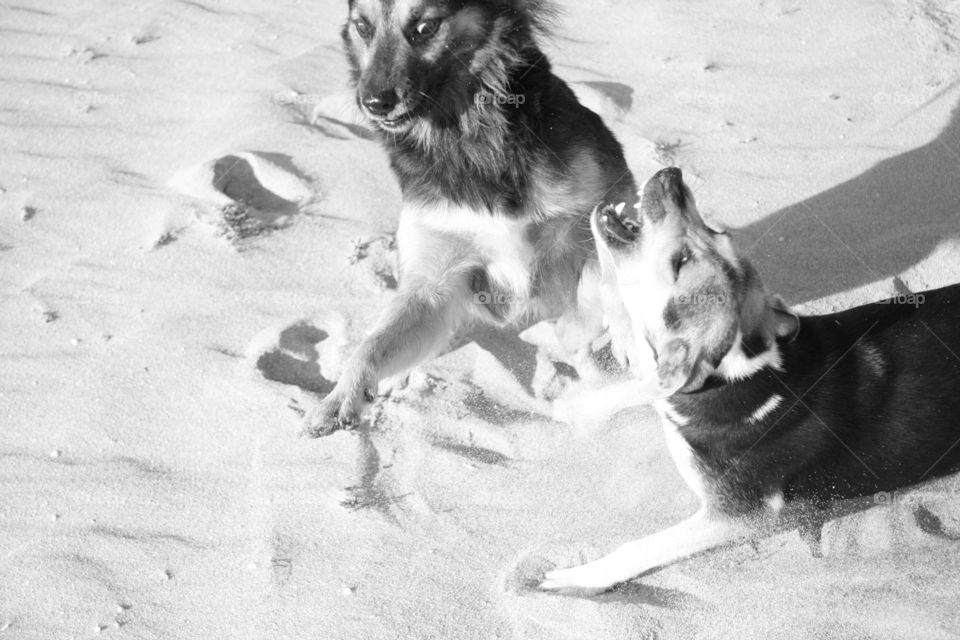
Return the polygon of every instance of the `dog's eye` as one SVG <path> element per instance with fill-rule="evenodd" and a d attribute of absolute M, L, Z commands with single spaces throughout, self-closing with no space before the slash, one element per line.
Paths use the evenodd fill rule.
<path fill-rule="evenodd" d="M 675 253 L 672 258 L 673 271 L 675 280 L 678 278 L 682 267 L 688 263 L 692 257 L 692 255 L 688 247 L 684 246 L 681 250 Z"/>
<path fill-rule="evenodd" d="M 439 29 L 441 23 L 441 19 L 426 19 L 418 22 L 414 27 L 411 36 L 412 41 L 416 43 L 421 43 L 427 41 L 435 35 Z"/>
<path fill-rule="evenodd" d="M 358 35 L 364 40 L 368 40 L 373 36 L 374 28 L 366 18 L 357 18 L 353 23 Z"/>

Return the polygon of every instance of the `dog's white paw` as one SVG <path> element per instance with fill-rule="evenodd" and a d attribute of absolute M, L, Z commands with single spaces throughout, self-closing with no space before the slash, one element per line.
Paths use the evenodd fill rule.
<path fill-rule="evenodd" d="M 373 402 L 374 396 L 368 385 L 360 383 L 348 385 L 343 385 L 338 383 L 337 387 L 327 396 L 315 406 L 306 410 L 303 419 L 300 433 L 302 437 L 314 438 L 323 437 L 341 429 L 351 429 L 359 426 L 364 411 L 369 404 Z M 341 387 L 346 387 L 345 392 Z"/>
<path fill-rule="evenodd" d="M 581 595 L 594 595 L 605 592 L 614 586 L 619 581 L 604 568 L 601 562 L 593 562 L 587 564 L 569 568 L 548 571 L 539 586 L 540 590 Z"/>
<path fill-rule="evenodd" d="M 579 386 L 570 386 L 562 396 L 554 400 L 551 407 L 552 418 L 557 421 L 572 426 L 578 435 L 591 435 L 605 426 L 611 417 L 602 401 L 597 401 L 596 394 Z"/>
<path fill-rule="evenodd" d="M 551 416 L 555 421 L 567 424 L 573 424 L 577 416 L 575 405 L 568 397 L 560 397 L 552 401 L 551 408 Z"/>

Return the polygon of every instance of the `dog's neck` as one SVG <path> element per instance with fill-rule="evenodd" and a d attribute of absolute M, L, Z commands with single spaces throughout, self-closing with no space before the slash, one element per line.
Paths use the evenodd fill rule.
<path fill-rule="evenodd" d="M 767 368 L 777 372 L 783 372 L 783 360 L 778 340 L 777 299 L 766 292 L 755 270 L 743 261 L 741 265 L 746 264 L 745 275 L 745 290 L 739 297 L 739 303 L 736 334 L 731 346 L 708 374 L 702 375 L 698 385 L 683 389 L 687 391 L 695 391 L 706 384 L 716 385 L 746 380 Z"/>
<path fill-rule="evenodd" d="M 786 396 L 782 392 L 782 380 L 788 376 L 783 349 L 783 344 L 786 340 L 773 334 L 765 334 L 756 326 L 746 335 L 738 331 L 733 347 L 723 356 L 718 365 L 695 388 L 685 389 L 666 400 L 664 406 L 685 417 L 684 425 L 694 419 L 719 424 L 734 424 L 759 425 L 784 402 Z"/>
<path fill-rule="evenodd" d="M 746 336 L 738 334 L 733 347 L 725 354 L 716 368 L 713 375 L 726 382 L 734 382 L 747 379 L 763 369 L 770 368 L 781 371 L 783 366 L 779 345 L 775 339 L 769 339 L 758 333 L 753 333 Z"/>
<path fill-rule="evenodd" d="M 757 279 L 755 285 L 746 292 L 741 304 L 738 322 L 738 331 L 733 346 L 721 359 L 715 373 L 725 381 L 736 381 L 744 379 L 769 366 L 779 371 L 782 365 L 780 352 L 777 342 L 776 322 L 773 299 L 768 296 Z"/>
<path fill-rule="evenodd" d="M 479 210 L 502 213 L 522 213 L 531 179 L 529 170 L 537 153 L 543 146 L 532 123 L 542 108 L 542 95 L 552 76 L 548 62 L 536 48 L 529 48 L 516 60 L 492 60 L 477 76 L 477 84 L 467 104 L 458 114 L 444 114 L 438 110 L 427 114 L 408 131 L 398 135 L 383 133 L 383 140 L 403 189 L 405 199 L 428 203 L 445 201 Z M 523 103 L 517 104 L 520 95 Z"/>

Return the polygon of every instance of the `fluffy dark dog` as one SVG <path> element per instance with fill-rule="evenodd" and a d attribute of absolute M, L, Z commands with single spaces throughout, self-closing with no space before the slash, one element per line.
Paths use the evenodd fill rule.
<path fill-rule="evenodd" d="M 554 75 L 536 41 L 550 12 L 539 0 L 351 0 L 343 36 L 360 107 L 381 137 L 404 195 L 398 232 L 400 291 L 351 358 L 334 390 L 306 416 L 305 434 L 318 436 L 357 422 L 365 405 L 374 398 L 380 380 L 401 373 L 441 351 L 455 331 L 474 321 L 504 325 L 558 317 L 558 337 L 576 362 L 588 367 L 591 344 L 604 330 L 596 251 L 590 235 L 590 213 L 599 202 L 626 200 L 636 189 L 618 142 L 598 116 L 580 104 L 568 86 Z"/>

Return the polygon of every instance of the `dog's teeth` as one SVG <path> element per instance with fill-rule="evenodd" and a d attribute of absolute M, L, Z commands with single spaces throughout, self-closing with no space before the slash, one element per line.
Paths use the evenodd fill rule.
<path fill-rule="evenodd" d="M 622 202 L 617 205 L 616 204 L 615 210 L 618 215 L 622 215 L 624 209 L 627 203 L 623 202 Z"/>
<path fill-rule="evenodd" d="M 640 227 L 631 220 L 624 218 L 616 213 L 613 207 L 608 206 L 604 211 L 602 215 L 601 222 L 608 233 L 623 243 L 630 243 L 635 240 Z"/>

